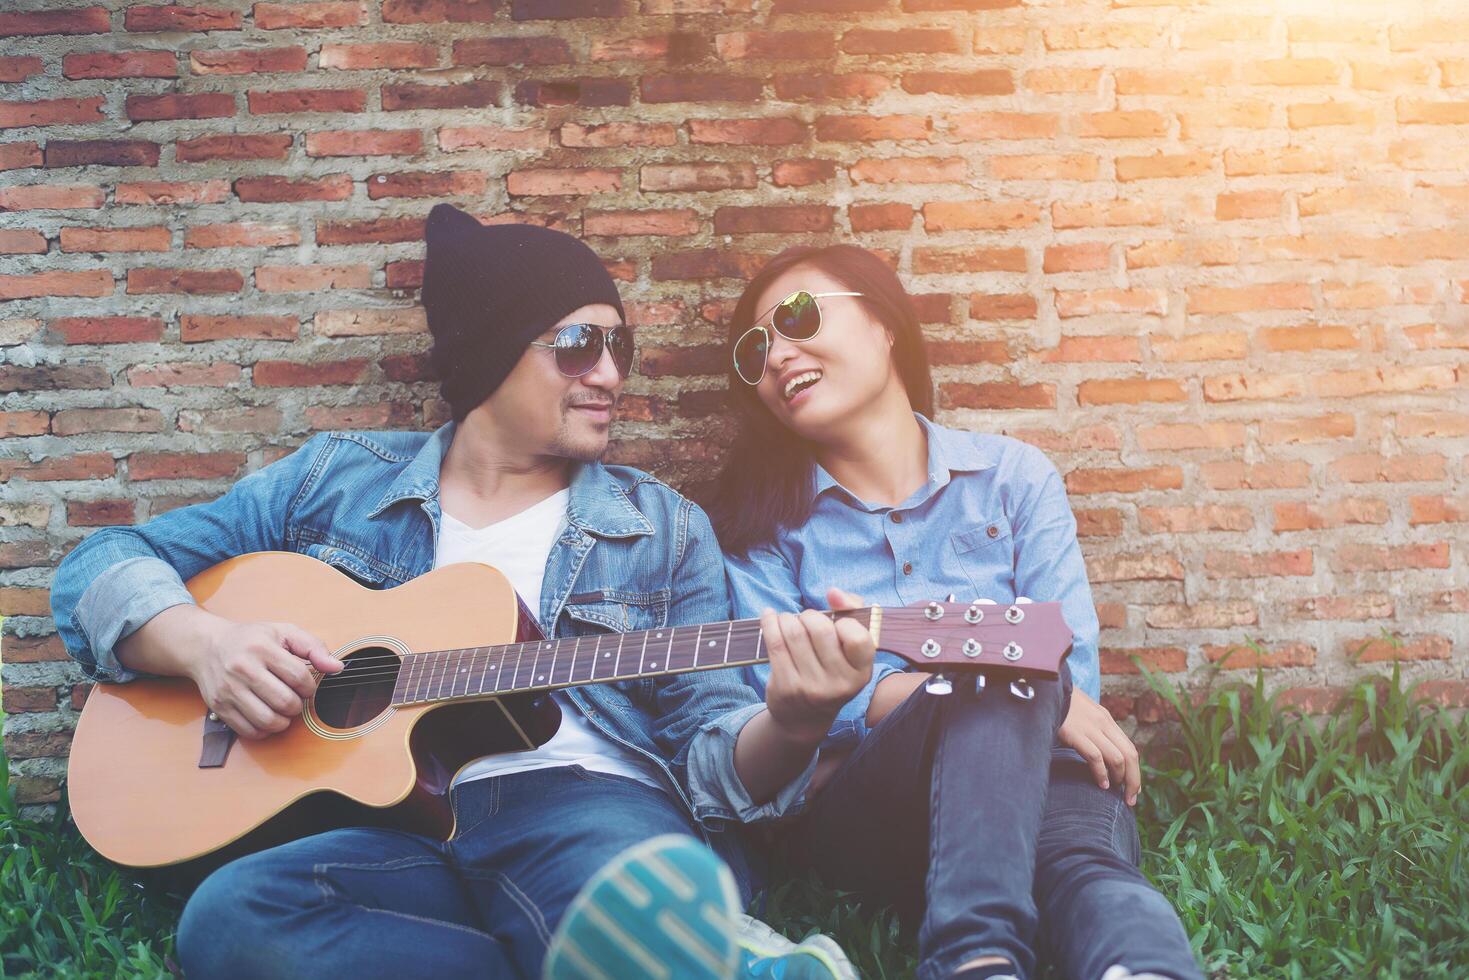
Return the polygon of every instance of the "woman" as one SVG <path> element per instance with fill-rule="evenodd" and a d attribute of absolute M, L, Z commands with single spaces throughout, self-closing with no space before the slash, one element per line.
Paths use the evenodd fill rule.
<path fill-rule="evenodd" d="M 930 378 L 918 318 L 896 275 L 879 257 L 853 245 L 785 250 L 751 281 L 733 312 L 731 389 L 739 411 L 740 434 L 706 504 L 726 551 L 736 616 L 760 615 L 767 645 L 820 653 L 838 648 L 827 619 L 806 609 L 842 608 L 862 601 L 831 587 L 839 584 L 881 606 L 925 600 L 1058 601 L 1076 640 L 1060 679 L 1015 686 L 955 678 L 952 695 L 914 693 L 928 675 L 902 671 L 902 660 L 882 653 L 866 688 L 842 711 L 823 745 L 819 791 L 787 832 L 791 852 L 830 883 L 897 906 L 911 920 L 919 918 L 920 979 L 1030 976 L 1038 950 L 1077 980 L 1139 976 L 1200 978 L 1186 935 L 1172 908 L 1138 871 L 1139 846 L 1132 810 L 1139 788 L 1137 750 L 1098 703 L 1097 620 L 1063 484 L 1040 451 L 1007 437 L 960 432 L 933 424 Z M 757 686 L 768 681 L 770 667 L 752 670 Z"/>

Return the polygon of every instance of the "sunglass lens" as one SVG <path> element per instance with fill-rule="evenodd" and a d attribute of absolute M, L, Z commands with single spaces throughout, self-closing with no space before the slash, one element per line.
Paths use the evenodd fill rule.
<path fill-rule="evenodd" d="M 803 290 L 795 293 L 780 303 L 773 312 L 773 325 L 778 333 L 794 341 L 808 340 L 814 336 L 819 328 L 821 314 L 815 298 L 808 292 Z"/>
<path fill-rule="evenodd" d="M 634 342 L 632 330 L 623 324 L 611 329 L 607 335 L 607 344 L 611 352 L 615 366 L 621 377 L 625 378 L 632 372 L 634 357 Z"/>
<path fill-rule="evenodd" d="M 743 381 L 751 385 L 758 384 L 763 377 L 769 348 L 769 340 L 765 330 L 753 329 L 744 334 L 737 343 L 734 350 L 734 361 L 737 372 Z"/>
<path fill-rule="evenodd" d="M 591 371 L 600 359 L 603 348 L 602 330 L 587 324 L 572 324 L 562 328 L 557 334 L 555 340 L 555 358 L 558 369 L 567 377 L 578 377 Z"/>

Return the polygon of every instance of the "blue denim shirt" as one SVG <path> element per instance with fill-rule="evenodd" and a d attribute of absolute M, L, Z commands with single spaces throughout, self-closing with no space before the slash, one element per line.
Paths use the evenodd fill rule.
<path fill-rule="evenodd" d="M 140 526 L 103 528 L 86 538 L 59 566 L 51 590 L 53 617 L 69 653 L 94 680 L 120 682 L 136 677 L 116 659 L 115 645 L 167 607 L 194 602 L 183 581 L 231 556 L 280 549 L 319 558 L 370 588 L 394 587 L 432 570 L 440 518 L 439 471 L 456 426 L 451 422 L 434 432 L 339 432 L 318 434 L 292 454 L 240 480 L 224 497 L 166 513 Z M 539 615 L 550 636 L 724 621 L 730 617 L 722 556 L 705 512 L 646 473 L 625 466 L 578 464 L 571 479 L 566 528 L 548 555 Z M 764 704 L 736 668 L 579 687 L 567 692 L 597 730 L 655 762 L 672 790 L 706 828 L 779 816 L 801 801 L 813 767 L 764 805 L 754 804 L 734 768 L 732 751 L 740 729 Z"/>
<path fill-rule="evenodd" d="M 773 543 L 753 549 L 748 556 L 726 556 L 735 617 L 755 617 L 766 607 L 784 611 L 827 607 L 826 590 L 834 586 L 860 595 L 866 603 L 894 606 L 955 596 L 961 601 L 984 597 L 1005 604 L 1022 595 L 1037 601 L 1059 601 L 1074 638 L 1069 664 L 1075 687 L 1099 698 L 1098 621 L 1076 533 L 1076 526 L 1059 473 L 1040 451 L 1013 438 L 948 429 L 916 415 L 928 437 L 928 481 L 907 500 L 895 507 L 869 505 L 856 497 L 819 465 L 814 467 L 814 511 L 802 527 L 780 531 Z M 865 717 L 877 682 L 908 664 L 895 655 L 879 651 L 871 681 L 838 715 L 825 747 L 845 747 L 868 733 Z M 745 669 L 753 685 L 763 691 L 770 668 L 762 665 Z"/>

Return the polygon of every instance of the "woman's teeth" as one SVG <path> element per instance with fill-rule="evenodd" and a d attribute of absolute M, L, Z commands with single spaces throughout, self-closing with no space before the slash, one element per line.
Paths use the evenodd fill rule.
<path fill-rule="evenodd" d="M 797 392 L 821 379 L 822 375 L 821 371 L 809 371 L 793 377 L 786 383 L 783 393 L 784 400 L 790 400 Z"/>

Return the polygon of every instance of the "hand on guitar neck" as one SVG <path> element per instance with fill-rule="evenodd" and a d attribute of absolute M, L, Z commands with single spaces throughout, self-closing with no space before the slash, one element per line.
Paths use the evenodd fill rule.
<path fill-rule="evenodd" d="M 242 738 L 260 739 L 285 730 L 302 712 L 303 700 L 315 694 L 318 673 L 331 674 L 344 669 L 317 637 L 290 623 L 232 621 L 186 603 L 164 610 L 117 645 L 118 661 L 131 670 L 167 676 L 184 676 L 193 680 L 208 708 Z"/>

